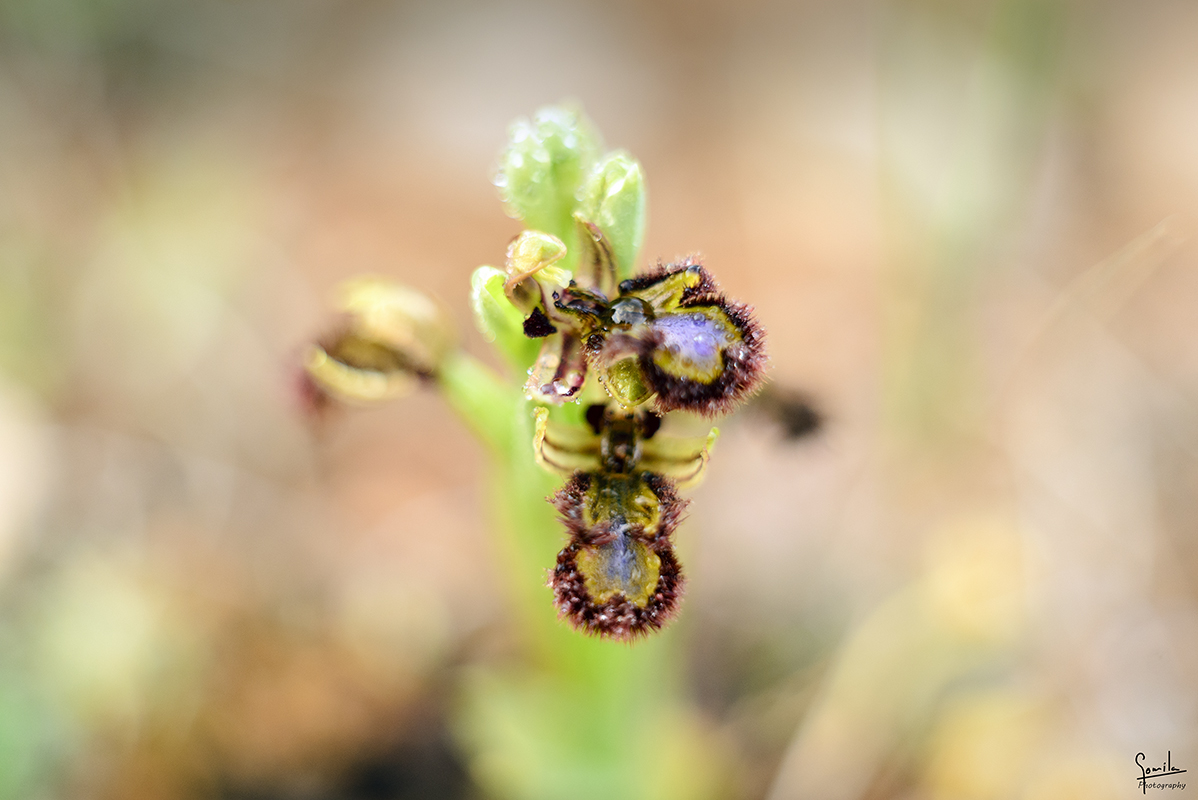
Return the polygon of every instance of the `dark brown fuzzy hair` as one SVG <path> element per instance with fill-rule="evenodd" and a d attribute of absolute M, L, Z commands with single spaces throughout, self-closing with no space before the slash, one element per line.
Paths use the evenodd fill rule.
<path fill-rule="evenodd" d="M 646 472 L 645 479 L 651 491 L 657 496 L 660 506 L 660 516 L 657 533 L 654 542 L 664 539 L 672 534 L 684 517 L 684 513 L 690 501 L 679 495 L 673 480 L 664 476 Z"/>
<path fill-rule="evenodd" d="M 552 497 L 548 498 L 549 502 L 557 509 L 568 532 L 573 539 L 587 535 L 587 529 L 583 519 L 583 510 L 586 499 L 586 494 L 592 484 L 592 476 L 588 473 L 581 471 L 576 471 L 567 481 Z"/>

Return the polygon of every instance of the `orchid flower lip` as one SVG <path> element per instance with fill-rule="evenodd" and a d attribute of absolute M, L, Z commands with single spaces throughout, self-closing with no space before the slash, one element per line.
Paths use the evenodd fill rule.
<path fill-rule="evenodd" d="M 676 613 L 684 582 L 670 539 L 686 505 L 667 478 L 643 471 L 620 473 L 577 472 L 552 499 L 571 535 L 571 541 L 559 554 L 550 581 L 559 613 L 582 632 L 619 640 L 629 640 L 660 628 Z"/>

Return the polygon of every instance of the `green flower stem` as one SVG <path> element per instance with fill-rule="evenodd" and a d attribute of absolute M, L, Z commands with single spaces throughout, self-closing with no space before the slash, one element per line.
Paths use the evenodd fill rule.
<path fill-rule="evenodd" d="M 555 511 L 545 500 L 561 482 L 536 466 L 531 449 L 532 419 L 530 405 L 513 418 L 511 437 L 517 447 L 495 460 L 492 482 L 502 560 L 526 656 L 522 667 L 490 675 L 467 697 L 467 722 L 477 739 L 476 750 L 507 761 L 525 760 L 524 771 L 503 794 L 517 798 L 554 800 L 561 797 L 660 800 L 671 795 L 662 789 L 664 765 L 651 757 L 654 748 L 640 746 L 660 736 L 686 738 L 685 732 L 672 730 L 679 717 L 678 676 L 669 674 L 669 665 L 678 663 L 673 632 L 631 645 L 582 636 L 558 619 L 546 578 L 565 539 Z M 536 746 L 522 753 L 515 742 L 537 742 Z M 684 747 L 682 758 L 695 755 Z"/>
<path fill-rule="evenodd" d="M 478 437 L 493 455 L 511 452 L 515 443 L 512 438 L 512 419 L 525 402 L 520 391 L 512 386 L 480 361 L 462 351 L 455 351 L 445 357 L 437 373 L 438 388 L 452 409 L 456 412 L 468 429 Z"/>
<path fill-rule="evenodd" d="M 673 630 L 630 645 L 582 636 L 558 619 L 546 579 L 565 540 L 554 509 L 546 500 L 562 482 L 536 465 L 533 455 L 533 407 L 518 390 L 471 356 L 458 352 L 447 358 L 439 373 L 439 386 L 451 407 L 486 445 L 491 455 L 491 501 L 505 586 L 525 657 L 518 668 L 480 670 L 467 682 L 461 719 L 462 735 L 475 755 L 475 774 L 495 795 L 522 800 L 555 800 L 559 798 L 657 800 L 695 796 L 678 774 L 703 775 L 706 756 L 689 723 L 678 688 L 682 676 L 673 673 L 680 661 Z M 654 742 L 663 739 L 671 743 L 664 753 Z"/>
<path fill-rule="evenodd" d="M 534 458 L 534 407 L 517 383 L 508 382 L 471 357 L 456 351 L 440 366 L 438 383 L 449 404 L 486 446 L 490 454 L 489 498 L 512 633 L 520 638 L 521 656 L 506 664 L 467 669 L 457 721 L 459 737 L 471 757 L 471 771 L 488 796 L 513 800 L 610 800 L 694 800 L 722 795 L 720 759 L 695 722 L 681 693 L 681 658 L 674 630 L 632 643 L 585 637 L 558 618 L 548 579 L 568 536 L 548 499 L 563 481 L 541 469 Z M 597 133 L 578 109 L 550 107 L 512 125 L 497 179 L 509 214 L 522 220 L 528 229 L 510 253 L 507 270 L 481 266 L 471 278 L 471 304 L 479 330 L 499 351 L 520 379 L 530 369 L 544 343 L 525 334 L 526 318 L 532 309 L 513 275 L 554 283 L 548 270 L 564 270 L 607 293 L 636 271 L 646 220 L 646 185 L 640 165 L 625 152 L 603 153 Z M 583 427 L 586 400 L 549 408 L 556 425 Z M 580 396 L 608 400 L 593 377 Z M 562 254 L 532 246 L 549 240 L 548 233 Z"/>

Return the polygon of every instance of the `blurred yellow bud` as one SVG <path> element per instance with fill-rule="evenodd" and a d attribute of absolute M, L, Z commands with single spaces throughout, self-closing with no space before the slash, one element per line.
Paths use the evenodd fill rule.
<path fill-rule="evenodd" d="M 335 399 L 347 402 L 368 403 L 396 398 L 410 392 L 420 379 L 432 378 L 454 343 L 452 326 L 445 312 L 424 294 L 384 279 L 368 277 L 351 280 L 340 287 L 338 307 L 342 314 L 342 325 L 330 336 L 310 346 L 304 356 L 304 370 L 317 389 Z"/>

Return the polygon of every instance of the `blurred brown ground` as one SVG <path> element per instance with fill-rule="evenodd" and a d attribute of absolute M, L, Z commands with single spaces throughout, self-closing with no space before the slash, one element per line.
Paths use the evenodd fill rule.
<path fill-rule="evenodd" d="M 289 376 L 299 346 L 326 325 L 329 293 L 342 278 L 376 272 L 431 292 L 448 306 L 470 350 L 491 359 L 470 320 L 465 289 L 475 266 L 499 263 L 518 223 L 504 217 L 489 178 L 509 120 L 566 97 L 581 101 L 608 141 L 641 159 L 651 187 L 647 259 L 701 252 L 728 292 L 753 303 L 769 332 L 773 382 L 811 397 L 826 419 L 819 437 L 790 443 L 760 414 L 731 420 L 681 538 L 692 584 L 683 615 L 695 697 L 741 761 L 743 797 L 812 797 L 793 771 L 810 745 L 800 721 L 838 712 L 824 678 L 851 657 L 836 648 L 889 597 L 960 562 L 922 554 L 940 532 L 997 524 L 1019 543 L 1020 643 L 1000 650 L 1017 697 L 1002 709 L 1033 707 L 1063 763 L 1134 786 L 1136 751 L 1171 750 L 1175 763 L 1198 764 L 1195 478 L 1198 474 L 1198 254 L 1187 219 L 1198 207 L 1198 6 L 1185 2 L 1003 3 L 399 3 L 28 0 L 0 10 L 0 578 L 4 674 L 38 675 L 36 688 L 12 690 L 9 741 L 43 739 L 30 763 L 70 763 L 52 784 L 66 797 L 458 796 L 470 791 L 441 719 L 452 666 L 507 646 L 480 485 L 482 452 L 432 394 L 310 425 L 296 411 Z M 1014 747 L 1012 784 L 974 785 L 945 766 L 978 717 L 950 710 L 923 725 L 923 744 L 854 797 L 1032 797 L 1065 779 Z M 1091 266 L 1122 251 L 1145 278 L 1122 295 L 1119 280 L 1069 294 Z M 0 789 L 37 785 L 37 768 L 14 767 Z M 1134 252 L 1122 248 L 1176 213 L 1181 220 Z M 1003 14 L 1030 25 L 1003 39 Z"/>

